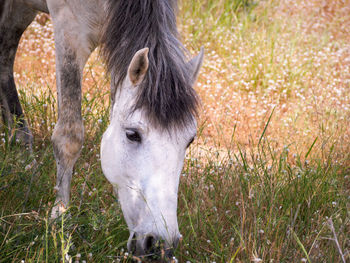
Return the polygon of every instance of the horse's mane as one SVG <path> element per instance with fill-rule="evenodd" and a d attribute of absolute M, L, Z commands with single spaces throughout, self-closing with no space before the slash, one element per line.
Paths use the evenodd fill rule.
<path fill-rule="evenodd" d="M 132 58 L 137 51 L 145 47 L 149 47 L 149 66 L 147 74 L 139 87 L 139 92 L 134 109 L 142 108 L 146 111 L 151 121 L 165 128 L 175 125 L 184 125 L 196 115 L 198 102 L 196 93 L 192 87 L 192 79 L 191 69 L 187 60 L 187 51 L 178 39 L 178 35 L 175 12 L 177 8 L 177 0 L 108 0 L 106 24 L 102 39 L 102 53 L 107 63 L 107 68 L 112 74 L 112 80 L 117 88 L 126 77 L 128 68 Z"/>
<path fill-rule="evenodd" d="M 11 12 L 13 4 L 13 0 L 2 0 L 0 4 L 0 24 L 6 19 Z"/>

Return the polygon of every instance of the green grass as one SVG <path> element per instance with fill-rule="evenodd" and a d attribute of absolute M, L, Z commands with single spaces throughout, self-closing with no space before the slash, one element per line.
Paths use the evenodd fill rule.
<path fill-rule="evenodd" d="M 236 143 L 233 136 L 232 149 L 227 149 L 226 157 L 222 158 L 213 150 L 209 150 L 200 157 L 191 153 L 204 146 L 198 143 L 192 146 L 187 156 L 179 192 L 179 225 L 184 237 L 177 254 L 178 261 L 205 262 L 249 262 L 254 256 L 265 261 L 273 258 L 278 262 L 298 262 L 303 258 L 310 258 L 312 262 L 336 262 L 341 259 L 327 222 L 330 217 L 333 221 L 339 243 L 343 249 L 348 248 L 349 224 L 349 198 L 348 194 L 349 180 L 348 170 L 341 166 L 332 164 L 330 155 L 330 162 L 324 163 L 314 160 L 306 163 L 301 161 L 301 155 L 292 157 L 287 146 L 282 151 L 274 150 L 264 136 L 264 132 L 269 128 L 267 124 L 261 136 L 260 144 L 245 148 Z M 55 164 L 49 137 L 35 135 L 34 155 L 38 164 L 31 169 L 26 166 L 32 162 L 33 158 L 19 146 L 14 145 L 8 150 L 5 144 L 1 144 L 0 169 L 1 173 L 0 248 L 1 253 L 0 262 L 57 262 L 64 260 L 63 254 L 68 253 L 75 261 L 80 253 L 80 260 L 91 262 L 110 262 L 114 260 L 124 261 L 128 231 L 122 217 L 121 211 L 110 186 L 102 174 L 99 161 L 99 142 L 106 125 L 107 112 L 101 117 L 104 121 L 98 123 L 91 114 L 91 119 L 87 118 L 86 125 L 95 125 L 95 129 L 87 131 L 86 141 L 81 156 L 76 165 L 72 186 L 71 206 L 64 218 L 51 222 L 48 217 L 51 206 L 54 200 Z M 52 94 L 44 94 L 39 97 L 22 96 L 24 105 L 33 105 L 26 110 L 30 119 L 40 117 L 39 111 L 45 116 L 50 116 L 50 108 L 42 105 L 54 100 Z M 93 99 L 89 100 L 84 97 L 84 109 L 97 107 Z M 48 117 L 48 122 L 55 122 Z"/>
<path fill-rule="evenodd" d="M 206 119 L 201 120 L 197 139 L 188 151 L 180 183 L 178 217 L 180 231 L 183 235 L 183 240 L 176 252 L 176 258 L 181 262 L 341 262 L 341 252 L 346 260 L 350 260 L 350 201 L 349 197 L 350 181 L 350 168 L 347 164 L 348 156 L 339 150 L 343 146 L 338 142 L 330 146 L 328 136 L 309 134 L 306 146 L 295 140 L 286 144 L 275 140 L 271 133 L 280 121 L 278 107 L 267 110 L 263 124 L 254 129 L 257 138 L 251 138 L 248 143 L 242 143 L 241 135 L 242 131 L 235 126 L 230 126 L 229 133 L 218 125 L 212 139 L 207 140 L 209 127 Z M 22 104 L 34 135 L 34 151 L 32 156 L 21 145 L 11 144 L 7 139 L 5 127 L 0 125 L 0 262 L 84 262 L 131 262 L 126 250 L 126 244 L 129 234 L 118 203 L 112 192 L 112 187 L 104 177 L 100 166 L 99 151 L 101 137 L 108 124 L 109 108 L 104 106 L 109 92 L 101 92 L 100 83 L 88 88 L 90 93 L 85 93 L 82 102 L 86 138 L 80 159 L 76 162 L 71 191 L 71 206 L 66 214 L 55 221 L 49 221 L 50 210 L 55 199 L 54 187 L 56 167 L 50 137 L 57 119 L 55 94 L 51 91 L 52 87 L 38 87 L 35 80 L 19 87 Z M 277 80 L 283 69 L 276 58 L 287 54 L 289 74 L 285 81 L 288 88 L 288 99 L 292 99 L 295 87 L 300 84 L 307 86 L 304 79 L 308 74 L 317 75 L 308 62 L 295 69 L 289 64 L 302 40 L 297 38 L 291 39 L 287 51 L 279 49 L 282 40 L 277 37 L 282 31 L 282 24 L 269 21 L 268 10 L 254 11 L 255 3 L 251 1 L 182 1 L 179 18 L 188 46 L 194 49 L 205 44 L 212 62 L 219 58 L 209 52 L 215 51 L 228 65 L 213 66 L 208 62 L 204 69 L 205 73 L 218 72 L 220 78 L 225 80 L 228 87 L 236 80 L 226 80 L 226 75 L 219 70 L 235 70 L 245 73 L 243 77 L 246 81 L 256 81 L 246 92 L 267 89 L 269 79 Z M 237 36 L 237 41 L 225 46 L 225 41 L 228 34 Z M 244 61 L 253 50 L 255 55 L 247 66 L 240 66 Z M 219 138 L 222 134 L 231 139 L 224 144 Z M 282 85 L 275 92 L 281 95 L 284 89 Z M 347 113 L 337 111 L 335 119 Z M 264 72 L 258 72 L 259 64 L 263 65 Z M 257 27 L 267 34 L 258 35 Z M 234 55 L 233 50 L 239 50 L 243 53 Z M 322 65 L 321 70 L 328 70 L 327 65 Z M 195 22 L 184 23 L 191 17 Z M 245 49 L 239 49 L 242 44 L 246 43 Z M 306 124 L 301 129 L 310 129 Z"/>

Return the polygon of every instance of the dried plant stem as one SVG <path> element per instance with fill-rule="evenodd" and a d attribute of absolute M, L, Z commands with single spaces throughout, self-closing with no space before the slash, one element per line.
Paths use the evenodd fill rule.
<path fill-rule="evenodd" d="M 328 221 L 329 226 L 333 234 L 334 238 L 333 240 L 335 241 L 337 247 L 343 263 L 346 263 L 344 255 L 342 252 L 342 250 L 338 241 L 338 240 L 334 227 L 332 219 L 330 218 Z"/>

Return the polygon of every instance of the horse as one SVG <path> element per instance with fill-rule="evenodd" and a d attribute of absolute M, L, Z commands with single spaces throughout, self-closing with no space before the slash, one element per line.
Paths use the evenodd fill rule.
<path fill-rule="evenodd" d="M 193 88 L 204 57 L 203 47 L 196 57 L 190 58 L 188 50 L 180 43 L 176 22 L 177 0 L 3 0 L 0 4 L 0 101 L 4 122 L 9 128 L 16 126 L 18 139 L 30 147 L 34 138 L 23 115 L 13 76 L 13 67 L 16 51 L 22 34 L 34 19 L 38 11 L 50 14 L 53 23 L 56 54 L 56 78 L 58 109 L 58 120 L 52 135 L 53 149 L 57 167 L 56 192 L 56 200 L 51 215 L 52 219 L 60 216 L 69 206 L 70 188 L 73 168 L 82 148 L 84 137 L 84 129 L 81 111 L 81 85 L 83 68 L 89 56 L 97 46 L 101 46 L 101 52 L 111 77 L 111 99 L 110 124 L 103 135 L 101 143 L 101 164 L 103 172 L 107 179 L 111 183 L 121 205 L 122 211 L 130 233 L 127 245 L 128 250 L 139 256 L 150 254 L 171 258 L 181 237 L 177 220 L 177 200 L 179 180 L 187 148 L 195 138 L 197 126 L 196 119 L 198 112 L 199 97 Z M 162 252 L 158 244 L 163 246 Z M 16 125 L 14 119 L 19 120 Z"/>

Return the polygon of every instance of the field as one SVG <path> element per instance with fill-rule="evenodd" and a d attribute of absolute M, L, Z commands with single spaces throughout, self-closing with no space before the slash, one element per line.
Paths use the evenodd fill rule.
<path fill-rule="evenodd" d="M 198 135 L 187 153 L 179 190 L 178 221 L 183 240 L 176 252 L 176 259 L 180 262 L 350 262 L 350 0 L 267 0 L 263 1 L 235 0 L 182 0 L 177 19 L 183 42 L 194 56 L 203 45 L 207 54 L 196 88 L 201 100 Z M 34 155 L 30 155 L 22 146 L 9 142 L 7 128 L 0 123 L 0 262 L 131 262 L 131 257 L 126 250 L 128 231 L 118 203 L 112 192 L 112 187 L 103 176 L 99 158 L 101 136 L 108 125 L 109 113 L 109 80 L 98 50 L 93 53 L 85 68 L 83 87 L 83 108 L 85 131 L 85 142 L 73 176 L 69 212 L 57 222 L 49 221 L 49 214 L 54 201 L 55 163 L 50 137 L 57 118 L 55 78 L 55 58 L 52 25 L 47 15 L 40 14 L 24 34 L 16 57 L 15 78 L 22 105 L 34 136 Z M 34 158 L 38 164 L 31 167 Z"/>

